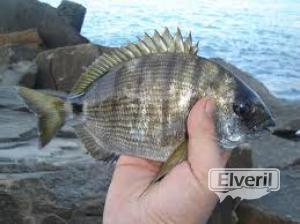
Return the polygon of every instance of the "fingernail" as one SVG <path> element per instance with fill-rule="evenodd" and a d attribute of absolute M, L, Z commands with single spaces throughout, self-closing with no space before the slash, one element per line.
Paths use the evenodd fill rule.
<path fill-rule="evenodd" d="M 215 105 L 213 101 L 214 100 L 208 99 L 206 103 L 205 108 L 206 113 L 210 116 L 213 116 L 214 114 L 215 109 Z"/>

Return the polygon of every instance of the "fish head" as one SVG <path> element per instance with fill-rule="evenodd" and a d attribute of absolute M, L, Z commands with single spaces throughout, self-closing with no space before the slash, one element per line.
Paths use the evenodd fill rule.
<path fill-rule="evenodd" d="M 225 109 L 218 112 L 217 130 L 218 130 L 220 145 L 224 148 L 230 149 L 234 148 L 252 138 L 263 130 L 268 130 L 268 128 L 275 125 L 270 111 L 264 103 L 262 99 L 249 87 L 245 83 L 238 79 L 237 78 L 235 87 L 232 95 L 231 100 L 223 100 L 228 103 L 226 103 Z"/>

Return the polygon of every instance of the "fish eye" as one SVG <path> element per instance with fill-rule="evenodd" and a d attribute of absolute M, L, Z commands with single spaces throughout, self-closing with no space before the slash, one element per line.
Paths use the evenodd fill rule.
<path fill-rule="evenodd" d="M 252 110 L 252 108 L 250 104 L 248 103 L 243 103 L 235 104 L 234 102 L 233 106 L 233 110 L 237 115 L 242 117 L 246 117 L 251 114 Z"/>

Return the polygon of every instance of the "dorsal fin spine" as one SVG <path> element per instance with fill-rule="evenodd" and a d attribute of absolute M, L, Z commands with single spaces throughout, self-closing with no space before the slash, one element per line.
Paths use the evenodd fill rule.
<path fill-rule="evenodd" d="M 135 52 L 137 57 L 139 57 L 143 55 L 143 52 L 142 51 L 137 44 L 131 44 L 130 46 L 131 50 Z"/>
<path fill-rule="evenodd" d="M 139 38 L 138 38 L 140 46 L 141 47 L 143 48 L 143 52 L 147 54 L 150 54 L 151 53 L 151 49 L 150 48 L 145 42 L 145 41 Z"/>
<path fill-rule="evenodd" d="M 167 49 L 165 44 L 164 44 L 161 36 L 157 30 L 156 29 L 153 37 L 154 41 L 156 44 L 157 46 L 158 44 L 159 52 L 166 52 Z"/>
<path fill-rule="evenodd" d="M 127 46 L 122 48 L 124 52 L 125 53 L 126 53 L 129 58 L 135 58 L 135 55 Z"/>
<path fill-rule="evenodd" d="M 181 32 L 179 28 L 177 28 L 177 32 L 175 36 L 175 43 L 176 53 L 177 51 L 180 52 L 184 52 L 184 48 L 183 39 Z"/>
<path fill-rule="evenodd" d="M 145 35 L 146 44 L 148 40 L 148 42 L 150 45 L 150 46 L 152 53 L 159 52 L 159 49 L 153 40 L 153 38 L 151 38 L 146 32 Z"/>
<path fill-rule="evenodd" d="M 113 52 L 116 54 L 123 60 L 128 60 L 128 58 L 121 50 L 117 49 Z"/>
<path fill-rule="evenodd" d="M 121 62 L 122 62 L 118 57 L 117 58 L 115 54 L 109 54 L 111 55 L 107 54 L 106 56 L 113 64 L 117 64 Z"/>
<path fill-rule="evenodd" d="M 134 58 L 139 57 L 141 56 L 140 52 L 136 49 L 134 44 L 131 44 L 126 47 L 134 56 Z"/>
<path fill-rule="evenodd" d="M 105 52 L 105 55 L 103 55 L 103 61 L 111 67 L 113 67 L 115 65 L 109 58 Z"/>

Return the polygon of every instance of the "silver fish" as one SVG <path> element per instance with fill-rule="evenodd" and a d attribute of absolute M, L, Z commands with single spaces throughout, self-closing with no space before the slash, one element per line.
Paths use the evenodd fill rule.
<path fill-rule="evenodd" d="M 19 86 L 19 93 L 30 109 L 39 116 L 39 125 L 40 143 L 42 147 L 47 144 L 64 123 L 70 123 L 85 146 L 94 158 L 102 159 L 112 153 L 131 155 L 158 161 L 164 161 L 165 165 L 162 169 L 165 173 L 178 163 L 185 159 L 187 137 L 186 120 L 191 108 L 198 99 L 204 96 L 210 96 L 216 102 L 216 117 L 215 122 L 220 146 L 229 149 L 233 148 L 247 140 L 247 136 L 251 136 L 258 131 L 274 124 L 270 112 L 260 97 L 242 81 L 229 71 L 214 62 L 197 55 L 199 44 L 193 45 L 191 34 L 184 40 L 179 29 L 173 37 L 167 28 L 161 35 L 157 30 L 151 38 L 148 34 L 136 44 L 131 43 L 124 47 L 116 49 L 99 57 L 80 78 L 67 98 L 63 99 L 58 97 L 45 94 Z"/>

